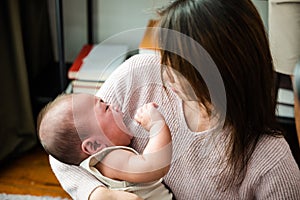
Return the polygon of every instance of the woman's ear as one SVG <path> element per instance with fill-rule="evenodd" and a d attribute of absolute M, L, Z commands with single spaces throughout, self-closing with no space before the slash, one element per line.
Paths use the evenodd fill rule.
<path fill-rule="evenodd" d="M 81 148 L 83 152 L 89 155 L 95 154 L 96 153 L 100 151 L 107 146 L 103 141 L 96 137 L 92 137 L 85 139 L 82 143 Z"/>

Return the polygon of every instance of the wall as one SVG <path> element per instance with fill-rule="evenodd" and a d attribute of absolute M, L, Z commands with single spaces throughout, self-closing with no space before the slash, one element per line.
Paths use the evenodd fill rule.
<path fill-rule="evenodd" d="M 145 27 L 149 19 L 155 17 L 155 10 L 165 4 L 169 2 L 169 0 L 93 0 L 94 22 L 94 34 L 95 42 L 101 42 L 110 37 L 128 30 Z M 87 33 L 86 2 L 85 0 L 63 0 L 64 30 L 65 58 L 68 63 L 73 61 L 83 45 L 87 43 Z M 57 55 L 55 19 L 55 1 L 51 0 L 48 0 L 51 25 L 52 27 L 53 43 L 55 51 L 55 55 Z M 252 0 L 257 7 L 267 27 L 268 4 L 268 0 Z M 142 35 L 136 35 L 135 38 L 137 42 L 141 39 Z M 122 41 L 129 40 L 125 36 Z M 137 45 L 136 43 L 132 43 L 133 47 Z"/>
<path fill-rule="evenodd" d="M 138 28 L 142 28 L 146 26 L 149 19 L 155 17 L 155 10 L 170 1 L 168 0 L 93 0 L 94 23 L 94 34 L 95 42 L 101 42 L 114 35 L 127 30 Z M 64 29 L 65 55 L 67 62 L 72 62 L 80 50 L 83 44 L 87 44 L 87 35 L 86 0 L 63 0 Z M 48 0 L 49 4 L 49 11 L 52 29 L 54 48 L 57 56 L 55 20 L 55 1 L 51 0 Z M 138 40 L 143 36 L 141 34 L 135 38 Z"/>
<path fill-rule="evenodd" d="M 253 2 L 256 6 L 262 18 L 262 19 L 264 22 L 266 29 L 267 31 L 268 27 L 268 0 L 252 0 Z"/>

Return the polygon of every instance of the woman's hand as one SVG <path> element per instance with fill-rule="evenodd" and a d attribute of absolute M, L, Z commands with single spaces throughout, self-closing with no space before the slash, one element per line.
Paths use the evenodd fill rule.
<path fill-rule="evenodd" d="M 89 200 L 143 200 L 143 199 L 132 193 L 126 192 L 125 191 L 111 190 L 101 186 L 97 188 L 90 194 Z"/>

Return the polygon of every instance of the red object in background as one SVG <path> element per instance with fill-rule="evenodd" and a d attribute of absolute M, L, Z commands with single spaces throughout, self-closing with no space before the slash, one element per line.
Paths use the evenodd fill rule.
<path fill-rule="evenodd" d="M 76 58 L 72 65 L 69 69 L 68 72 L 68 78 L 71 79 L 76 79 L 77 74 L 82 65 L 83 61 L 83 60 L 89 53 L 93 47 L 93 45 L 87 44 L 86 45 L 85 44 Z"/>

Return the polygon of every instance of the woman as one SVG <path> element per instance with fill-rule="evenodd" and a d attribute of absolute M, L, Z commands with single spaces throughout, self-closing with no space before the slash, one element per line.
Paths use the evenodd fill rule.
<path fill-rule="evenodd" d="M 297 199 L 300 195 L 300 173 L 287 143 L 275 126 L 275 97 L 272 60 L 266 35 L 263 24 L 257 11 L 250 0 L 177 0 L 159 11 L 160 17 L 158 34 L 161 47 L 160 56 L 152 55 L 140 55 L 132 57 L 116 70 L 101 88 L 97 95 L 107 101 L 119 104 L 126 116 L 125 123 L 133 133 L 137 133 L 131 145 L 138 151 L 142 151 L 147 141 L 144 132 L 132 119 L 138 106 L 151 101 L 158 103 L 172 133 L 173 147 L 173 157 L 170 171 L 164 178 L 164 182 L 173 193 L 175 198 L 180 200 L 193 199 Z M 51 165 L 57 177 L 66 191 L 75 199 L 139 199 L 139 197 L 123 191 L 111 191 L 79 168 L 63 164 L 51 158 Z"/>

